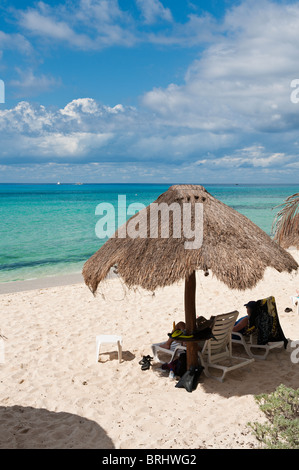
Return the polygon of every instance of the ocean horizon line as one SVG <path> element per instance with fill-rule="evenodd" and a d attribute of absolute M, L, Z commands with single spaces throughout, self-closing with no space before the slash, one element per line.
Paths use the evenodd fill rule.
<path fill-rule="evenodd" d="M 225 186 L 264 186 L 268 187 L 279 186 L 294 186 L 298 185 L 299 188 L 299 183 L 236 183 L 204 183 L 170 182 L 172 183 L 158 182 L 153 183 L 145 182 L 132 182 L 128 183 L 120 182 L 99 183 L 91 182 L 32 182 L 0 182 L 0 185 L 51 185 L 55 186 L 74 185 L 78 186 L 83 185 L 101 185 L 105 186 L 114 185 L 121 185 L 125 186 L 134 185 L 155 186 L 180 185 L 188 184 L 192 185 Z"/>

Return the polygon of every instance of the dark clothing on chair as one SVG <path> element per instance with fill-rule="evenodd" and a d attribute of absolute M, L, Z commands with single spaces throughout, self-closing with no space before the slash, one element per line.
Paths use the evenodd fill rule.
<path fill-rule="evenodd" d="M 279 320 L 274 296 L 259 300 L 256 303 L 256 307 L 250 316 L 249 323 L 250 327 L 254 326 L 257 330 L 258 336 L 257 340 L 257 344 L 264 345 L 269 342 L 273 342 L 284 341 L 284 346 L 286 349 L 288 341 L 285 337 L 280 324 Z"/>

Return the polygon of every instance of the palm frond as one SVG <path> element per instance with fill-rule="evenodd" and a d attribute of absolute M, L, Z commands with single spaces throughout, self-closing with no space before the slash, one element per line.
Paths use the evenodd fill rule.
<path fill-rule="evenodd" d="M 272 233 L 274 233 L 274 239 L 278 244 L 284 248 L 288 248 L 293 245 L 299 248 L 299 193 L 295 193 L 287 198 L 284 203 L 275 207 L 277 208 L 281 207 L 274 220 L 272 227 Z"/>

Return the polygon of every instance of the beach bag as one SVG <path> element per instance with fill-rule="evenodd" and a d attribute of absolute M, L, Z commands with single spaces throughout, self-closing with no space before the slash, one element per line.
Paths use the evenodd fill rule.
<path fill-rule="evenodd" d="M 176 376 L 182 377 L 186 371 L 187 369 L 187 358 L 185 350 L 184 352 L 182 352 L 177 360 L 177 362 L 176 367 L 174 371 Z"/>
<path fill-rule="evenodd" d="M 168 363 L 164 363 L 161 368 L 164 370 L 173 370 L 174 374 L 177 376 L 181 377 L 185 373 L 187 369 L 186 353 L 185 351 L 180 354 L 179 358 L 176 359 Z"/>
<path fill-rule="evenodd" d="M 162 365 L 162 370 L 167 370 L 171 371 L 170 370 L 174 371 L 175 375 L 176 375 L 176 371 L 178 360 L 179 359 L 176 359 L 168 363 L 167 362 L 163 364 Z"/>

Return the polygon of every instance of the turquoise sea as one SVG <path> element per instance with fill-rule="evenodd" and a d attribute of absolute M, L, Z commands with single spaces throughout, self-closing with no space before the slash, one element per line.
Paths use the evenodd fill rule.
<path fill-rule="evenodd" d="M 101 216 L 95 214 L 97 205 L 104 202 L 112 204 L 116 209 L 119 195 L 126 196 L 126 205 L 136 202 L 146 205 L 152 202 L 171 185 L 149 184 L 85 184 L 81 185 L 65 184 L 0 184 L 0 212 L 1 216 L 0 237 L 0 282 L 40 278 L 40 277 L 80 272 L 84 263 L 106 240 L 97 238 L 95 231 L 96 224 Z M 213 185 L 205 184 L 206 189 L 218 199 L 245 215 L 270 235 L 272 223 L 277 210 L 275 206 L 282 203 L 286 197 L 299 191 L 299 185 Z"/>

